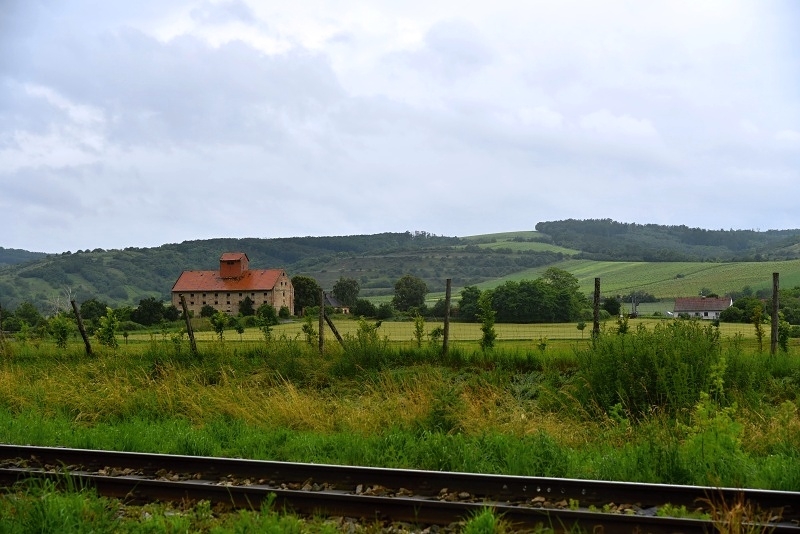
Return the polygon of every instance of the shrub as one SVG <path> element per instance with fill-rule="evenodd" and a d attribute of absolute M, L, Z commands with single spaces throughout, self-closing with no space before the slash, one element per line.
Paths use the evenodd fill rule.
<path fill-rule="evenodd" d="M 602 333 L 596 343 L 577 353 L 579 368 L 579 380 L 587 386 L 575 392 L 587 409 L 598 407 L 608 414 L 617 404 L 635 419 L 641 419 L 656 409 L 671 414 L 688 413 L 699 400 L 701 392 L 715 393 L 719 397 L 723 395 L 722 378 L 726 364 L 721 351 L 719 330 L 710 325 L 703 325 L 695 321 L 676 321 L 666 324 L 659 324 L 650 330 L 641 325 L 632 333 Z"/>

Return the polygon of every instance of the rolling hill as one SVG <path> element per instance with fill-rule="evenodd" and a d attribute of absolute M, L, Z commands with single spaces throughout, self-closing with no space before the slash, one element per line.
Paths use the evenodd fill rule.
<path fill-rule="evenodd" d="M 173 283 L 184 269 L 216 269 L 221 252 L 246 251 L 252 268 L 285 268 L 290 276 L 305 275 L 314 277 L 327 290 L 341 277 L 355 278 L 361 286 L 361 296 L 377 300 L 388 299 L 398 278 L 407 273 L 423 278 L 431 289 L 431 300 L 442 294 L 447 277 L 452 279 L 454 291 L 471 284 L 486 289 L 512 279 L 535 278 L 547 267 L 557 267 L 575 274 L 585 292 L 592 292 L 595 277 L 600 277 L 603 294 L 623 294 L 640 289 L 661 298 L 697 294 L 702 290 L 723 294 L 749 286 L 754 290 L 770 287 L 772 272 L 781 272 L 783 288 L 800 284 L 800 231 L 688 231 L 681 227 L 661 227 L 653 225 L 624 225 L 608 220 L 540 222 L 535 230 L 464 237 L 444 237 L 423 232 L 327 237 L 220 239 L 189 241 L 152 248 L 82 251 L 52 255 L 30 254 L 27 259 L 0 267 L 0 306 L 11 309 L 28 300 L 44 311 L 68 294 L 80 302 L 93 297 L 113 305 L 135 305 L 142 299 L 151 296 L 166 300 Z M 642 257 L 685 258 L 679 261 L 643 261 Z M 26 258 L 24 251 L 15 251 L 14 258 Z"/>

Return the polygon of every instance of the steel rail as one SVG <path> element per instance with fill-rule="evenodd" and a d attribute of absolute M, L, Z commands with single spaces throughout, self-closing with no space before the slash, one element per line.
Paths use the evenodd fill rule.
<path fill-rule="evenodd" d="M 612 532 L 648 532 L 653 534 L 706 533 L 713 531 L 712 521 L 650 516 L 642 516 L 571 510 L 531 508 L 498 503 L 456 502 L 407 497 L 379 497 L 327 491 L 315 492 L 277 489 L 260 486 L 226 486 L 194 481 L 167 481 L 125 476 L 114 477 L 74 473 L 70 474 L 7 468 L 0 468 L 0 484 L 8 485 L 32 477 L 47 478 L 61 483 L 69 479 L 71 487 L 93 487 L 100 495 L 119 499 L 129 504 L 139 504 L 156 500 L 165 501 L 195 502 L 202 500 L 236 509 L 258 510 L 263 502 L 271 498 L 274 509 L 291 511 L 299 514 L 353 517 L 369 521 L 388 521 L 427 525 L 433 524 L 448 525 L 460 522 L 488 508 L 508 522 L 516 529 L 531 529 L 541 526 L 551 527 L 555 532 L 595 531 L 599 528 Z M 779 525 L 771 528 L 775 534 L 798 534 L 800 528 Z"/>
<path fill-rule="evenodd" d="M 463 508 L 458 512 L 446 512 L 448 521 L 459 514 L 461 519 L 472 510 L 489 504 L 510 521 L 529 521 L 533 517 L 569 522 L 597 521 L 607 515 L 622 528 L 651 522 L 664 524 L 666 518 L 650 518 L 640 515 L 604 514 L 582 510 L 561 510 L 553 508 L 533 508 L 519 505 L 541 496 L 554 500 L 576 500 L 582 509 L 592 505 L 602 507 L 610 503 L 636 503 L 643 508 L 662 506 L 667 503 L 677 506 L 698 507 L 698 499 L 705 499 L 720 506 L 733 503 L 745 503 L 757 509 L 779 513 L 784 520 L 796 522 L 770 525 L 777 532 L 800 532 L 797 522 L 800 493 L 763 490 L 629 483 L 552 478 L 512 476 L 358 467 L 219 458 L 9 445 L 0 445 L 0 460 L 22 459 L 27 466 L 95 470 L 110 466 L 133 469 L 152 476 L 165 469 L 180 473 L 199 473 L 204 480 L 243 479 L 258 486 L 225 486 L 231 495 L 243 494 L 260 502 L 266 492 L 275 494 L 279 505 L 283 500 L 302 503 L 301 512 L 317 507 L 333 510 L 348 510 L 336 500 L 365 499 L 380 510 L 391 510 L 399 520 L 414 520 L 409 514 L 399 515 L 403 509 L 417 510 L 424 503 L 425 510 Z M 352 495 L 358 485 L 408 490 L 415 498 Z M 279 486 L 311 480 L 325 483 L 325 487 L 333 491 L 300 492 Z M 445 503 L 437 498 L 444 492 L 467 492 L 472 502 Z M 700 532 L 709 527 L 707 522 L 690 523 L 692 520 L 679 520 L 682 531 Z M 197 492 L 218 492 L 213 484 L 186 482 Z M 157 488 L 170 482 L 136 479 L 139 488 Z M 110 481 L 129 477 L 98 477 L 94 475 L 80 475 L 93 477 L 94 484 L 115 485 Z M 5 477 L 21 476 L 20 469 L 11 468 Z M 655 532 L 653 524 L 646 529 Z"/>

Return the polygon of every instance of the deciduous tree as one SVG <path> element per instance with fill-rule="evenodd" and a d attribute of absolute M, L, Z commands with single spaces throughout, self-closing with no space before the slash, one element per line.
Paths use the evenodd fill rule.
<path fill-rule="evenodd" d="M 301 275 L 297 275 L 291 279 L 294 290 L 295 302 L 295 310 L 302 310 L 307 307 L 316 306 L 321 305 L 320 300 L 320 292 L 321 288 L 317 281 L 311 277 Z"/>
<path fill-rule="evenodd" d="M 395 294 L 392 302 L 395 308 L 400 311 L 408 311 L 410 307 L 421 308 L 424 304 L 425 297 L 428 292 L 428 288 L 425 282 L 421 279 L 410 274 L 406 274 L 399 279 L 394 285 Z"/>
<path fill-rule="evenodd" d="M 359 283 L 355 279 L 340 277 L 338 281 L 334 284 L 332 291 L 334 297 L 345 306 L 351 307 L 355 305 L 360 289 Z"/>
<path fill-rule="evenodd" d="M 471 322 L 477 321 L 478 311 L 479 313 L 478 303 L 481 293 L 481 291 L 475 286 L 466 286 L 461 290 L 460 295 L 461 297 L 458 306 L 458 315 L 460 320 Z"/>

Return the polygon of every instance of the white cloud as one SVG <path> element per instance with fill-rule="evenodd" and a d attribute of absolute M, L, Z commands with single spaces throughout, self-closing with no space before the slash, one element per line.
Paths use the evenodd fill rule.
<path fill-rule="evenodd" d="M 648 119 L 637 119 L 625 114 L 621 115 L 615 115 L 604 109 L 582 116 L 579 121 L 581 128 L 603 135 L 610 136 L 639 137 L 656 137 L 658 134 L 655 128 Z"/>
<path fill-rule="evenodd" d="M 612 217 L 632 221 L 722 227 L 797 225 L 791 195 L 782 195 L 767 213 L 751 209 L 753 176 L 789 187 L 796 182 L 800 119 L 792 12 L 781 2 L 764 6 L 742 1 L 679 2 L 499 1 L 493 3 L 356 1 L 281 3 L 246 0 L 145 0 L 132 4 L 78 0 L 67 3 L 13 2 L 0 33 L 0 155 L 0 225 L 16 229 L 0 239 L 0 246 L 52 250 L 140 246 L 220 235 L 307 235 L 419 230 L 455 235 L 530 228 L 543 219 Z M 683 191 L 700 187 L 702 200 L 685 200 Z M 653 194 L 671 209 L 663 213 L 652 207 Z M 244 217 L 233 220 L 229 214 L 241 209 Z"/>
<path fill-rule="evenodd" d="M 800 131 L 792 130 L 781 130 L 775 134 L 775 139 L 779 141 L 786 142 L 792 144 L 800 145 Z"/>

